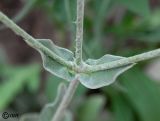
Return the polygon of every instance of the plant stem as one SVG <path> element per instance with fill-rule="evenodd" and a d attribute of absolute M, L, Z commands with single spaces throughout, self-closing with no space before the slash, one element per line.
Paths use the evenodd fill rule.
<path fill-rule="evenodd" d="M 108 63 L 100 64 L 101 65 L 88 66 L 82 71 L 86 72 L 93 72 L 98 71 L 105 70 L 109 69 L 123 66 L 138 62 L 150 59 L 157 57 L 159 57 L 160 55 L 160 49 L 155 49 L 157 50 L 154 50 L 144 53 L 137 55 L 122 59 Z"/>
<path fill-rule="evenodd" d="M 76 51 L 75 55 L 76 57 L 76 63 L 77 65 L 81 65 L 82 61 L 82 51 L 83 37 L 83 27 L 84 13 L 84 1 L 86 0 L 77 0 L 77 18 L 76 22 L 77 26 L 76 33 Z"/>
<path fill-rule="evenodd" d="M 77 0 L 77 19 L 76 24 L 77 22 L 76 39 L 76 64 L 79 66 L 77 67 L 81 67 L 82 59 L 82 52 L 83 36 L 83 27 L 84 11 L 84 0 Z M 76 90 L 79 83 L 78 76 L 76 76 L 76 78 L 70 82 L 69 86 L 66 93 L 63 98 L 62 101 L 59 106 L 52 120 L 53 121 L 61 121 L 63 118 L 66 110 L 71 101 L 72 98 Z"/>
<path fill-rule="evenodd" d="M 58 56 L 50 50 L 43 45 L 30 35 L 27 33 L 17 25 L 5 15 L 1 12 L 0 13 L 0 21 L 3 23 L 18 35 L 22 37 L 27 44 L 32 47 L 39 51 L 40 50 L 42 51 L 55 60 L 59 63 L 61 63 L 61 64 L 66 66 L 70 68 L 74 67 L 73 66 L 72 62 L 65 61 L 64 59 Z"/>
<path fill-rule="evenodd" d="M 65 112 L 67 108 L 70 103 L 75 92 L 79 83 L 78 79 L 78 75 L 74 80 L 71 81 L 67 90 L 58 108 L 55 114 L 54 115 L 53 119 L 51 120 L 54 121 L 61 121 L 64 117 Z"/>

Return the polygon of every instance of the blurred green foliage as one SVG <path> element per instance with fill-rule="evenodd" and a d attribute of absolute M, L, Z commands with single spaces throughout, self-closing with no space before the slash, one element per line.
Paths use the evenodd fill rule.
<path fill-rule="evenodd" d="M 129 56 L 143 52 L 147 50 L 154 49 L 160 46 L 160 6 L 151 11 L 148 0 L 109 0 L 86 0 L 84 40 L 84 45 L 83 50 L 85 59 L 89 57 L 94 58 L 98 58 L 107 53 L 111 53 L 116 55 Z M 84 87 L 82 85 L 78 88 L 77 93 L 72 104 L 71 103 L 70 109 L 76 121 L 148 121 L 160 121 L 160 84 L 151 78 L 144 72 L 145 68 L 150 61 L 145 62 L 145 63 L 137 65 L 137 67 L 132 69 L 121 76 L 118 80 L 118 82 L 108 87 L 105 87 L 99 90 L 88 90 Z M 23 90 L 24 86 L 27 86 L 30 91 L 32 92 L 36 92 L 40 81 L 38 81 L 40 69 L 38 65 L 36 64 L 28 66 L 14 67 L 5 63 L 4 58 L 1 53 L 0 58 L 0 110 L 6 109 L 19 93 Z M 55 26 L 55 31 L 61 32 L 64 37 L 67 31 L 71 31 L 74 33 L 75 26 L 74 24 L 76 12 L 76 0 L 40 0 L 36 4 L 37 8 L 41 8 L 48 15 L 48 19 L 52 21 Z M 54 76 L 47 75 L 46 84 L 44 92 L 47 99 L 48 100 L 44 103 L 51 102 L 55 99 L 57 92 L 57 88 L 60 82 L 66 82 Z M 115 14 L 118 12 L 117 8 L 122 8 L 122 13 Z M 72 41 L 74 44 L 74 34 L 71 34 Z M 73 43 L 69 46 L 73 50 Z M 102 114 L 104 114 L 105 119 L 104 120 Z"/>
<path fill-rule="evenodd" d="M 111 107 L 112 111 L 116 113 L 115 114 L 116 121 L 124 121 L 122 120 L 129 121 L 133 121 L 137 120 L 137 118 L 141 121 L 158 121 L 160 118 L 159 114 L 160 110 L 160 109 L 156 107 L 160 104 L 159 101 L 160 100 L 158 95 L 160 95 L 160 89 L 159 84 L 149 78 L 141 69 L 137 68 L 134 68 L 124 74 L 119 80 L 120 85 L 123 90 L 119 91 L 116 89 L 110 87 L 108 88 L 104 88 L 103 91 L 112 98 L 111 99 L 112 106 Z M 127 116 L 126 114 L 127 112 Z"/>
<path fill-rule="evenodd" d="M 23 66 L 17 67 L 19 66 L 13 67 L 8 64 L 5 65 L 3 62 L 3 67 L 0 74 L 0 78 L 3 79 L 0 83 L 1 84 L 0 87 L 0 111 L 4 110 L 16 97 L 22 90 L 23 92 L 24 87 L 27 86 L 28 90 L 33 93 L 38 90 L 39 86 L 40 74 L 40 70 L 41 70 L 39 65 L 37 64 L 33 64 L 25 66 Z M 0 65 L 2 64 L 1 62 Z"/>
<path fill-rule="evenodd" d="M 96 118 L 98 118 L 102 110 L 105 103 L 105 98 L 103 96 L 99 95 L 95 95 L 90 97 L 84 102 L 83 101 L 83 105 L 82 103 L 81 105 L 78 112 L 78 120 L 81 121 L 94 121 L 99 120 Z"/>

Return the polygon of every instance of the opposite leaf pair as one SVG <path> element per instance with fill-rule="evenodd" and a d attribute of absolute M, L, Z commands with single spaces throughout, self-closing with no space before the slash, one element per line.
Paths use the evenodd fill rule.
<path fill-rule="evenodd" d="M 82 84 L 88 88 L 92 89 L 96 89 L 101 87 L 109 85 L 115 81 L 118 76 L 133 66 L 135 64 L 131 64 L 129 65 L 123 66 L 111 69 L 94 72 L 88 73 L 79 73 L 79 80 Z M 41 50 L 38 50 L 41 54 L 43 61 L 44 68 L 51 73 L 59 77 L 68 81 L 70 81 L 74 79 L 76 74 L 77 74 L 75 71 L 63 65 L 56 61 Z M 38 39 L 39 42 L 58 56 L 62 58 L 66 61 L 70 62 L 74 62 L 74 55 L 71 51 L 64 48 L 59 47 L 54 44 L 51 40 L 47 39 Z M 85 61 L 85 64 L 92 66 L 101 64 L 106 63 L 112 62 L 121 59 L 125 58 L 124 57 L 109 55 L 104 55 L 104 56 L 97 60 L 89 59 Z"/>

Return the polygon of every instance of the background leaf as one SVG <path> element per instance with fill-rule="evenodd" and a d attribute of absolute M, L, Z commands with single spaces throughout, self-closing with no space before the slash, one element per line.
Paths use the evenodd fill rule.
<path fill-rule="evenodd" d="M 57 96 L 54 102 L 46 105 L 42 110 L 39 117 L 39 121 L 51 121 L 53 116 L 55 113 L 58 107 L 61 102 L 61 100 L 62 100 L 64 95 L 66 91 L 66 86 L 62 83 L 61 83 L 58 88 Z"/>
<path fill-rule="evenodd" d="M 119 3 L 124 5 L 130 10 L 140 15 L 144 16 L 148 16 L 150 13 L 149 0 L 117 0 L 114 2 L 119 2 Z"/>
<path fill-rule="evenodd" d="M 135 118 L 134 110 L 131 107 L 130 103 L 128 101 L 122 93 L 124 91 L 123 89 L 120 91 L 119 92 L 117 87 L 115 88 L 114 89 L 111 85 L 111 87 L 105 88 L 102 90 L 106 93 L 104 94 L 108 94 L 110 98 L 111 104 L 111 109 L 113 113 L 114 121 L 133 121 L 137 120 Z M 124 88 L 123 86 L 122 88 Z"/>
<path fill-rule="evenodd" d="M 54 102 L 52 103 L 47 104 L 42 110 L 40 114 L 26 114 L 21 117 L 20 121 L 51 121 L 58 107 L 61 102 L 66 91 L 66 87 L 64 83 L 61 83 L 58 88 L 58 90 L 56 98 Z M 68 111 L 66 111 L 63 121 L 72 121 L 72 114 Z"/>
<path fill-rule="evenodd" d="M 39 68 L 34 68 L 35 66 L 37 67 L 37 65 L 30 65 L 26 67 L 20 67 L 16 69 L 11 69 L 9 70 L 11 75 L 9 75 L 7 79 L 3 82 L 1 83 L 0 88 L 0 110 L 4 110 L 8 105 L 15 97 L 24 87 L 28 82 L 29 84 L 29 80 L 30 81 L 36 81 L 36 84 L 39 80 L 34 80 L 33 78 L 32 78 L 34 73 L 40 73 Z M 34 75 L 36 76 L 40 75 L 38 74 L 39 75 Z M 29 78 L 30 76 L 30 80 Z M 33 83 L 35 82 L 33 82 L 31 82 Z"/>
<path fill-rule="evenodd" d="M 137 68 L 135 68 L 133 69 L 122 76 L 122 80 L 121 82 L 123 85 L 125 89 L 126 87 L 126 92 L 123 93 L 123 95 L 127 98 L 134 108 L 141 120 L 142 121 L 159 121 L 160 119 L 160 114 L 159 116 L 160 108 L 157 108 L 158 105 L 160 105 L 160 87 L 156 82 L 152 80 L 147 76 L 139 69 Z"/>
<path fill-rule="evenodd" d="M 96 121 L 96 120 L 99 116 L 101 112 L 104 105 L 105 99 L 103 96 L 98 95 L 94 95 L 94 96 L 89 97 L 81 106 L 78 112 L 78 120 L 81 121 Z"/>
<path fill-rule="evenodd" d="M 65 83 L 67 85 L 69 84 L 65 81 L 67 80 L 64 80 L 55 76 L 51 75 L 48 75 L 48 77 L 46 81 L 46 86 L 45 95 L 46 95 L 48 100 L 50 101 L 48 102 L 53 102 L 56 97 L 57 93 L 55 92 L 57 92 L 57 88 L 60 83 Z M 82 96 L 87 92 L 87 87 L 86 89 L 83 85 L 79 84 L 75 93 L 75 98 L 78 98 Z"/>
<path fill-rule="evenodd" d="M 23 115 L 20 119 L 20 121 L 38 121 L 39 119 L 39 115 L 36 113 L 30 113 L 32 114 L 27 114 Z"/>

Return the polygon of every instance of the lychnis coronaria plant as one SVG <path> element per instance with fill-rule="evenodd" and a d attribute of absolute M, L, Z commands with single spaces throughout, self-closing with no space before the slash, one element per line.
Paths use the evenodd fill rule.
<path fill-rule="evenodd" d="M 47 39 L 37 39 L 28 34 L 5 15 L 0 11 L 0 21 L 12 30 L 18 35 L 22 37 L 27 44 L 37 50 L 41 55 L 43 62 L 43 66 L 46 70 L 52 74 L 64 79 L 70 83 L 67 89 L 64 84 L 60 84 L 57 98 L 53 104 L 49 104 L 44 108 L 40 114 L 33 115 L 27 120 L 42 121 L 70 121 L 70 113 L 67 108 L 74 94 L 79 83 L 90 89 L 95 89 L 103 87 L 111 84 L 115 82 L 117 77 L 121 74 L 134 66 L 139 62 L 142 61 L 160 56 L 160 49 L 153 50 L 148 52 L 137 55 L 130 57 L 124 57 L 107 54 L 98 59 L 91 59 L 83 60 L 82 56 L 83 36 L 83 26 L 84 12 L 85 0 L 77 0 L 77 11 L 76 30 L 75 47 L 76 49 L 74 53 L 68 49 L 60 47 L 54 44 L 51 40 Z M 27 115 L 21 118 L 22 121 L 27 119 Z"/>

